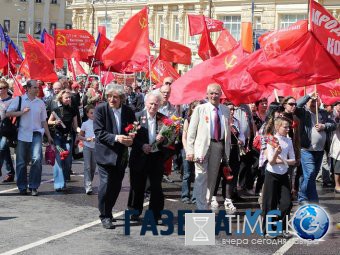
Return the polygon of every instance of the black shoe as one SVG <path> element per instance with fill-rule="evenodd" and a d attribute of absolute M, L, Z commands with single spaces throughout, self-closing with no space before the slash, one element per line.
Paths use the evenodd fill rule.
<path fill-rule="evenodd" d="M 101 220 L 103 228 L 108 229 L 113 229 L 116 227 L 112 224 L 112 220 L 109 218 L 104 218 Z"/>
<path fill-rule="evenodd" d="M 137 222 L 141 222 L 141 218 L 137 215 L 131 215 L 130 220 L 131 221 Z"/>
<path fill-rule="evenodd" d="M 237 194 L 232 196 L 231 197 L 232 201 L 235 202 L 245 202 L 246 200 Z"/>
<path fill-rule="evenodd" d="M 22 195 L 27 195 L 28 194 L 26 189 L 22 190 L 19 190 L 19 194 Z"/>

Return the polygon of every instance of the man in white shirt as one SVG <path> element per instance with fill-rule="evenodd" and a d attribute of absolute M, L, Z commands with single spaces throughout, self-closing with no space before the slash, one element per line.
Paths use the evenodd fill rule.
<path fill-rule="evenodd" d="M 41 182 L 42 164 L 42 139 L 45 132 L 49 143 L 53 142 L 52 138 L 49 131 L 46 120 L 47 117 L 45 103 L 37 97 L 40 88 L 35 80 L 31 80 L 27 82 L 26 87 L 27 93 L 20 97 L 15 98 L 7 109 L 6 117 L 20 117 L 18 133 L 18 143 L 16 151 L 16 164 L 17 184 L 20 194 L 25 195 L 27 194 L 27 187 L 31 190 L 33 196 L 37 196 L 39 187 Z M 27 158 L 31 158 L 32 162 L 29 175 L 29 184 L 27 181 Z M 18 112 L 18 109 L 21 99 L 21 106 Z"/>

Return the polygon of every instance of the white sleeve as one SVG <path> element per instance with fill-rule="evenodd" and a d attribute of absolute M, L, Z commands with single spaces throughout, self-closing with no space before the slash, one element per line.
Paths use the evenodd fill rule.
<path fill-rule="evenodd" d="M 272 161 L 272 160 L 274 156 L 274 148 L 269 144 L 267 144 L 267 146 L 266 151 L 267 149 L 266 157 L 268 161 Z"/>
<path fill-rule="evenodd" d="M 295 155 L 293 146 L 292 141 L 293 140 L 289 139 L 288 146 L 288 159 L 293 160 L 295 160 Z"/>

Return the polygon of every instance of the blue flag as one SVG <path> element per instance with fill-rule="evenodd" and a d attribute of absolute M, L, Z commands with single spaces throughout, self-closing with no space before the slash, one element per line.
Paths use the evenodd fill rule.
<path fill-rule="evenodd" d="M 5 41 L 5 34 L 2 26 L 0 23 L 0 41 Z"/>

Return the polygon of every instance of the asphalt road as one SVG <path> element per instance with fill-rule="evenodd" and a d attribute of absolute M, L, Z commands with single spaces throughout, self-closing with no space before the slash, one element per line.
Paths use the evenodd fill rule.
<path fill-rule="evenodd" d="M 191 246 L 185 245 L 185 237 L 177 235 L 177 224 L 172 235 L 164 236 L 153 236 L 149 230 L 144 237 L 140 235 L 142 224 L 132 224 L 130 235 L 125 235 L 124 228 L 124 211 L 126 207 L 129 189 L 129 176 L 126 172 L 121 192 L 114 210 L 114 216 L 117 220 L 115 230 L 107 230 L 102 228 L 98 217 L 96 187 L 93 195 L 86 195 L 83 186 L 83 165 L 81 161 L 75 161 L 72 168 L 75 173 L 68 185 L 67 193 L 54 193 L 52 167 L 43 165 L 43 182 L 40 188 L 38 197 L 18 195 L 15 183 L 5 184 L 0 183 L 0 254 L 82 254 L 183 254 L 274 254 L 340 254 L 340 229 L 336 229 L 335 225 L 340 222 L 340 196 L 336 197 L 331 188 L 324 189 L 318 186 L 320 197 L 320 203 L 330 214 L 332 221 L 330 231 L 323 241 L 311 244 L 301 243 L 299 239 L 295 238 L 288 240 L 278 239 L 274 241 L 256 235 L 244 236 L 228 235 L 221 233 L 217 236 L 215 246 Z M 163 183 L 164 192 L 166 196 L 165 208 L 172 211 L 177 222 L 177 211 L 185 209 L 194 210 L 196 206 L 183 204 L 180 200 L 180 175 L 172 174 L 176 182 L 171 184 Z M 243 215 L 245 209 L 250 208 L 254 210 L 259 208 L 256 197 L 249 197 L 245 196 L 246 202 L 236 204 L 238 215 Z M 94 187 L 98 186 L 98 175 L 96 174 L 94 182 Z M 167 226 L 157 226 L 158 231 L 167 229 Z"/>

